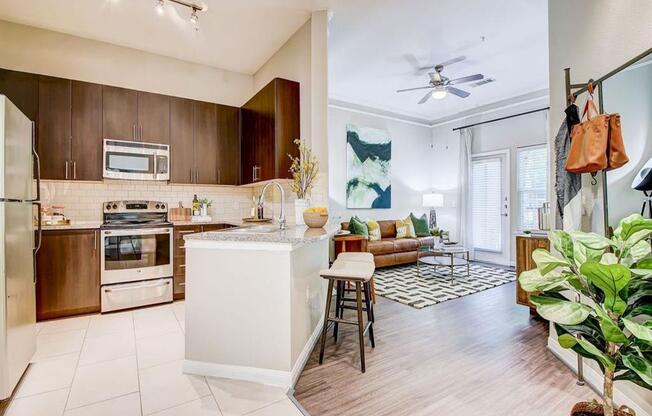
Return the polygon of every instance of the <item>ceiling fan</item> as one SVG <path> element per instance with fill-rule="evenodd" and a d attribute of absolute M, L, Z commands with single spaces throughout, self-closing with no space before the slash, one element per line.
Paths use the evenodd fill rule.
<path fill-rule="evenodd" d="M 421 87 L 402 89 L 397 90 L 397 93 L 426 89 L 431 90 L 417 103 L 424 104 L 429 98 L 442 99 L 446 97 L 448 92 L 461 98 L 465 98 L 469 96 L 469 92 L 457 88 L 453 85 L 456 85 L 476 81 L 484 79 L 484 75 L 478 74 L 463 77 L 455 79 L 450 79 L 441 74 L 445 66 L 462 61 L 467 58 L 460 56 L 434 66 L 426 67 L 417 67 L 416 70 L 419 73 L 434 69 L 434 72 L 427 72 L 430 78 L 429 85 Z"/>

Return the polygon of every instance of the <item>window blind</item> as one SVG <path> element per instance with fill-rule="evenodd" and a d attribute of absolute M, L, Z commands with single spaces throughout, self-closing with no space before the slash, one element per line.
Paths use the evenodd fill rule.
<path fill-rule="evenodd" d="M 475 249 L 491 251 L 502 251 L 501 201 L 502 193 L 502 184 L 501 161 L 500 157 L 472 160 L 472 213 L 473 243 Z"/>
<path fill-rule="evenodd" d="M 548 183 L 547 177 L 548 157 L 548 151 L 545 145 L 517 149 L 517 175 L 518 223 L 517 225 L 518 231 L 538 229 L 538 209 L 543 203 L 547 201 Z"/>

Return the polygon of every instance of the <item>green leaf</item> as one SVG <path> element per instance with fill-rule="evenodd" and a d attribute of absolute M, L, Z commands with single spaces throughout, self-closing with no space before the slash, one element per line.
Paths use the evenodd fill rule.
<path fill-rule="evenodd" d="M 581 244 L 574 244 L 574 259 L 577 267 L 582 267 L 580 266 L 588 261 L 600 261 L 602 256 L 603 256 L 604 250 L 596 250 L 588 248 Z"/>
<path fill-rule="evenodd" d="M 575 325 L 581 323 L 589 316 L 591 309 L 586 305 L 579 303 L 546 296 L 531 296 L 530 301 L 537 306 L 537 311 L 543 318 L 556 323 L 566 325 Z"/>
<path fill-rule="evenodd" d="M 651 277 L 652 277 L 652 270 L 643 268 L 637 268 L 630 268 L 630 272 L 637 278 L 647 279 Z"/>
<path fill-rule="evenodd" d="M 625 242 L 624 247 L 628 248 L 632 247 L 638 243 L 646 239 L 651 235 L 652 235 L 652 229 L 645 229 L 636 232 L 631 235 Z"/>
<path fill-rule="evenodd" d="M 625 326 L 635 337 L 648 342 L 652 342 L 652 328 L 646 325 L 652 321 L 648 322 L 644 325 L 637 324 L 629 319 L 623 318 L 623 322 Z"/>
<path fill-rule="evenodd" d="M 634 317 L 644 315 L 652 317 L 652 304 L 645 304 L 635 307 L 628 315 L 628 317 Z"/>
<path fill-rule="evenodd" d="M 612 253 L 607 253 L 603 254 L 600 260 L 600 263 L 603 264 L 607 265 L 618 264 L 618 259 L 616 255 Z"/>
<path fill-rule="evenodd" d="M 554 273 L 548 273 L 547 275 L 543 276 L 538 269 L 532 269 L 532 270 L 523 272 L 519 277 L 519 282 L 523 290 L 528 292 L 547 291 L 560 287 L 567 279 L 565 275 Z"/>
<path fill-rule="evenodd" d="M 549 239 L 555 249 L 562 254 L 566 260 L 571 261 L 573 260 L 573 242 L 569 234 L 562 230 L 554 230 L 549 233 Z"/>
<path fill-rule="evenodd" d="M 626 241 L 632 236 L 636 233 L 643 230 L 652 230 L 652 219 L 646 219 L 639 214 L 633 214 L 625 218 L 620 221 L 619 225 L 614 232 L 614 236 Z"/>
<path fill-rule="evenodd" d="M 620 316 L 627 309 L 627 302 L 620 297 L 620 292 L 628 284 L 631 279 L 631 274 L 628 268 L 619 264 L 613 265 L 606 265 L 595 262 L 588 262 L 583 264 L 580 271 L 584 275 L 596 286 L 603 291 L 605 297 L 604 304 L 607 309 Z"/>
<path fill-rule="evenodd" d="M 558 336 L 558 341 L 560 345 L 562 348 L 569 349 L 573 347 L 578 343 L 578 339 L 570 334 L 563 334 Z"/>
<path fill-rule="evenodd" d="M 632 354 L 623 354 L 622 359 L 623 364 L 628 368 L 635 372 L 644 382 L 651 386 L 652 386 L 652 363 L 648 360 L 640 356 Z"/>
<path fill-rule="evenodd" d="M 629 254 L 634 262 L 634 264 L 645 258 L 651 253 L 651 249 L 650 244 L 646 241 L 640 241 L 632 246 L 630 250 Z"/>
<path fill-rule="evenodd" d="M 588 248 L 594 250 L 604 250 L 612 245 L 612 241 L 605 237 L 596 233 L 588 233 L 575 231 L 570 233 L 571 238 L 573 239 L 574 243 L 579 243 Z"/>
<path fill-rule="evenodd" d="M 535 262 L 538 268 L 542 275 L 545 275 L 556 269 L 560 267 L 570 267 L 570 263 L 563 259 L 559 259 L 546 250 L 542 249 L 536 249 L 532 254 L 532 258 Z"/>
<path fill-rule="evenodd" d="M 637 373 L 629 369 L 613 378 L 616 381 L 628 381 L 638 385 L 647 389 L 652 389 L 652 385 L 646 383 L 639 377 Z"/>
<path fill-rule="evenodd" d="M 642 269 L 652 269 L 652 257 L 648 257 L 638 262 L 637 267 L 637 268 Z"/>
<path fill-rule="evenodd" d="M 606 340 L 611 342 L 618 343 L 622 344 L 628 342 L 628 338 L 615 322 L 611 319 L 606 311 L 599 305 L 594 304 L 593 309 L 597 316 L 601 330 Z"/>

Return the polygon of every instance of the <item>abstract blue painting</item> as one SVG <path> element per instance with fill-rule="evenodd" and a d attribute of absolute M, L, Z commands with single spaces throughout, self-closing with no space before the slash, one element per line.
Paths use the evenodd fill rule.
<path fill-rule="evenodd" d="M 391 139 L 387 131 L 347 124 L 347 186 L 346 190 L 347 208 L 391 208 Z"/>

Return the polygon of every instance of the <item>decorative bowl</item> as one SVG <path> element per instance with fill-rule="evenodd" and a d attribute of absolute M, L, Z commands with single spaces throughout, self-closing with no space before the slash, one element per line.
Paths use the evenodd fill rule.
<path fill-rule="evenodd" d="M 327 222 L 329 217 L 328 214 L 313 213 L 309 212 L 303 212 L 303 218 L 306 225 L 311 228 L 320 228 L 324 226 Z"/>

